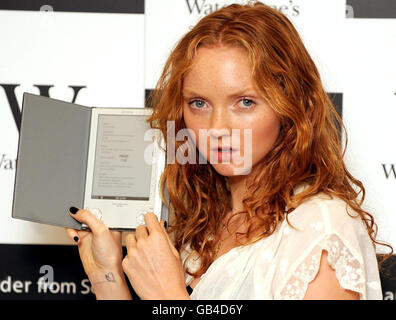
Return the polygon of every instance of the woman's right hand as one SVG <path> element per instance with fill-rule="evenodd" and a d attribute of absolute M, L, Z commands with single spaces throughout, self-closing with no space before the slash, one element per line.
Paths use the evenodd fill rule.
<path fill-rule="evenodd" d="M 131 299 L 130 293 L 126 283 L 125 276 L 122 269 L 122 261 L 123 257 L 122 248 L 122 233 L 118 231 L 112 231 L 98 219 L 89 211 L 72 207 L 70 208 L 71 216 L 78 221 L 87 225 L 91 229 L 89 231 L 66 228 L 67 235 L 77 243 L 80 257 L 85 271 L 94 289 L 97 298 L 123 299 Z"/>

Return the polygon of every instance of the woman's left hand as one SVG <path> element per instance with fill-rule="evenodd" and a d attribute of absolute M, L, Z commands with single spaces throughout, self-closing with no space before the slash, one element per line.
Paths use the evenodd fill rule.
<path fill-rule="evenodd" d="M 185 284 L 184 272 L 182 266 L 180 255 L 172 243 L 163 225 L 160 224 L 155 214 L 149 211 L 144 217 L 146 226 L 138 226 L 135 233 L 130 233 L 126 235 L 125 239 L 127 250 L 127 254 L 122 262 L 122 267 L 135 291 L 141 299 L 159 300 L 162 299 L 189 299 Z"/>

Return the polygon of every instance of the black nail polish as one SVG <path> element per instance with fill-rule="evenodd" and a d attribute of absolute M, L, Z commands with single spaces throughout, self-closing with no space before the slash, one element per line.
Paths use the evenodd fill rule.
<path fill-rule="evenodd" d="M 69 211 L 73 214 L 77 213 L 77 212 L 79 209 L 75 207 L 71 207 L 70 206 Z"/>
<path fill-rule="evenodd" d="M 76 236 L 73 238 L 76 243 L 78 242 L 79 238 Z"/>
<path fill-rule="evenodd" d="M 164 226 L 167 231 L 167 221 L 164 221 Z"/>

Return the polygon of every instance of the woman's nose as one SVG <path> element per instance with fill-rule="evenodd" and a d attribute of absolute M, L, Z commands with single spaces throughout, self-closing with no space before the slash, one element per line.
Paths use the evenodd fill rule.
<path fill-rule="evenodd" d="M 215 110 L 212 114 L 209 131 L 212 138 L 219 138 L 221 137 L 230 135 L 229 120 L 227 115 L 225 111 L 221 109 L 215 109 Z"/>

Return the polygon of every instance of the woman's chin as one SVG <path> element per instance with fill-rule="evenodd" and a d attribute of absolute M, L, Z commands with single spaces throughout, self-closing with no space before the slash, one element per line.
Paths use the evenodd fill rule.
<path fill-rule="evenodd" d="M 247 175 L 251 172 L 251 168 L 246 168 L 238 166 L 236 166 L 231 163 L 211 163 L 211 164 L 216 171 L 218 173 L 223 176 L 228 176 L 226 177 L 241 175 Z"/>

